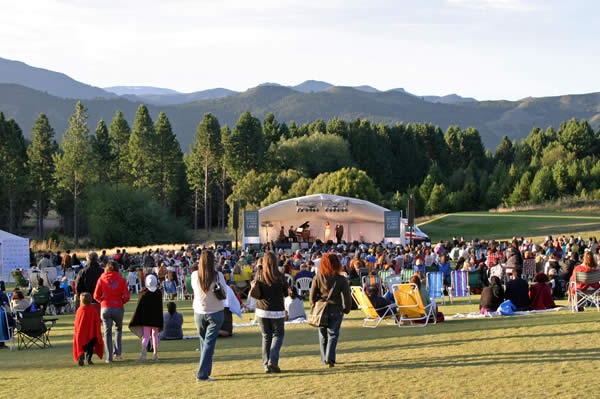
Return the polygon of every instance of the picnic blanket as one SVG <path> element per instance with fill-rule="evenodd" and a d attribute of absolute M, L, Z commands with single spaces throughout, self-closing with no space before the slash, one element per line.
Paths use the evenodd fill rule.
<path fill-rule="evenodd" d="M 300 319 L 295 319 L 291 321 L 286 321 L 285 323 L 286 325 L 299 324 L 303 324 L 308 322 L 305 318 L 298 318 Z M 239 324 L 233 323 L 233 327 L 235 328 L 248 327 L 256 327 L 259 325 L 256 323 L 245 323 Z M 196 334 L 194 335 L 185 335 L 184 334 L 183 339 L 198 339 L 200 335 Z"/>
<path fill-rule="evenodd" d="M 489 312 L 485 314 L 481 314 L 478 312 L 473 312 L 465 314 L 458 313 L 452 316 L 445 317 L 446 320 L 470 318 L 478 318 L 493 317 L 502 316 L 501 312 Z M 553 312 L 563 310 L 569 310 L 571 307 L 557 307 L 552 309 L 539 310 L 523 311 L 515 311 L 513 315 L 525 315 L 539 313 Z"/>

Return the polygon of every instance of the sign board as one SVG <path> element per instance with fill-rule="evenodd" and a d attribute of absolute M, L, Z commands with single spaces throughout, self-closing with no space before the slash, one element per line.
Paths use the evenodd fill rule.
<path fill-rule="evenodd" d="M 15 240 L 4 240 L 0 242 L 0 277 L 7 279 L 13 270 L 19 269 L 28 270 L 29 268 L 29 240 L 20 238 Z"/>
<path fill-rule="evenodd" d="M 401 237 L 401 211 L 384 211 L 384 237 Z"/>
<path fill-rule="evenodd" d="M 259 237 L 259 210 L 254 210 L 252 211 L 244 211 L 244 237 Z"/>

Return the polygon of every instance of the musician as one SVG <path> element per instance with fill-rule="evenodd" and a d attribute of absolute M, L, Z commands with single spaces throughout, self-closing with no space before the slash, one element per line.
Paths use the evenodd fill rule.
<path fill-rule="evenodd" d="M 293 226 L 290 226 L 289 230 L 288 231 L 288 238 L 289 242 L 296 242 L 296 240 L 295 231 Z"/>
<path fill-rule="evenodd" d="M 286 237 L 284 229 L 284 226 L 282 225 L 280 230 L 279 232 L 278 241 L 282 243 L 286 241 Z"/>
<path fill-rule="evenodd" d="M 341 222 L 338 221 L 336 226 L 335 229 L 335 233 L 337 241 L 337 244 L 341 244 L 342 242 L 342 241 L 344 230 L 343 225 L 342 227 Z"/>
<path fill-rule="evenodd" d="M 331 232 L 331 227 L 329 222 L 327 220 L 325 224 L 324 237 L 324 242 L 326 243 L 329 241 Z"/>

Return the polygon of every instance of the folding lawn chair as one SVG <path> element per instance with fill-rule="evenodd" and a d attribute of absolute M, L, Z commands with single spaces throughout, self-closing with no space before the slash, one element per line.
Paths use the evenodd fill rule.
<path fill-rule="evenodd" d="M 29 288 L 29 283 L 24 277 L 21 271 L 19 270 L 13 270 L 12 269 L 11 274 L 15 282 L 17 287 L 25 288 Z"/>
<path fill-rule="evenodd" d="M 380 279 L 378 274 L 370 274 L 362 277 L 362 285 L 366 291 L 369 287 L 374 286 L 377 290 L 377 292 L 381 294 L 381 284 Z"/>
<path fill-rule="evenodd" d="M 131 292 L 135 289 L 136 294 L 140 292 L 140 287 L 139 276 L 137 272 L 129 272 L 126 277 L 128 288 Z"/>
<path fill-rule="evenodd" d="M 186 281 L 185 286 L 187 291 L 187 295 L 191 298 L 193 298 L 193 291 L 191 281 L 191 275 L 186 275 Z"/>
<path fill-rule="evenodd" d="M 379 274 L 381 288 L 380 290 L 382 294 L 384 294 L 389 290 L 388 285 L 388 281 L 392 274 L 390 270 L 383 270 L 385 271 L 380 271 Z"/>
<path fill-rule="evenodd" d="M 413 283 L 407 284 L 399 284 L 392 286 L 392 289 L 398 310 L 399 317 L 397 317 L 397 321 L 398 327 L 425 327 L 431 319 L 435 325 L 436 321 L 435 302 L 431 302 L 428 306 L 424 306 L 417 285 Z"/>
<path fill-rule="evenodd" d="M 50 303 L 50 292 L 48 291 L 46 292 L 39 292 L 32 294 L 32 301 L 35 305 L 36 308 L 41 309 L 44 314 L 47 308 Z"/>
<path fill-rule="evenodd" d="M 390 304 L 381 308 L 375 309 L 371 301 L 364 291 L 362 287 L 358 286 L 352 286 L 351 289 L 352 290 L 351 294 L 359 309 L 363 311 L 366 317 L 363 320 L 363 327 L 376 328 L 382 321 L 386 320 L 386 324 L 391 325 L 396 323 L 394 316 L 394 311 L 396 307 L 396 304 Z M 381 316 L 378 311 L 386 309 Z M 393 323 L 389 323 L 389 319 L 393 319 Z M 368 325 L 374 321 L 376 325 Z"/>
<path fill-rule="evenodd" d="M 577 284 L 594 284 L 600 282 L 600 271 L 596 271 L 594 272 L 575 272 L 575 281 L 571 281 L 569 284 L 569 299 L 571 304 L 572 312 L 578 312 L 579 308 L 587 304 L 591 304 L 595 306 L 600 313 L 600 288 L 596 289 L 589 287 L 585 290 L 577 289 Z"/>
<path fill-rule="evenodd" d="M 411 279 L 415 272 L 414 271 L 412 268 L 408 268 L 406 269 L 402 269 L 400 274 L 402 281 L 402 283 L 409 283 Z"/>
<path fill-rule="evenodd" d="M 302 296 L 303 292 L 310 292 L 312 285 L 312 278 L 308 277 L 301 277 L 296 280 L 295 285 L 296 290 L 299 296 Z"/>
<path fill-rule="evenodd" d="M 67 295 L 65 291 L 63 291 L 58 293 L 50 295 L 50 305 L 49 307 L 50 313 L 55 315 L 58 313 L 57 311 L 59 307 L 63 307 L 63 312 L 67 310 L 68 306 L 68 302 Z"/>
<path fill-rule="evenodd" d="M 8 312 L 4 308 L 0 306 L 0 342 L 9 342 L 10 351 L 12 351 L 14 346 L 14 332 L 13 328 L 9 326 L 8 321 Z"/>
<path fill-rule="evenodd" d="M 535 259 L 524 259 L 523 261 L 523 265 L 522 276 L 526 279 L 532 280 L 536 273 L 536 264 Z"/>
<path fill-rule="evenodd" d="M 43 316 L 40 311 L 34 312 L 23 312 L 17 313 L 16 326 L 16 332 L 19 350 L 24 349 L 28 349 L 34 346 L 34 345 L 42 349 L 52 346 L 49 338 L 49 334 L 54 322 L 51 325 L 44 321 Z"/>
<path fill-rule="evenodd" d="M 469 303 L 471 303 L 471 298 L 469 282 L 468 275 L 468 271 L 458 271 L 454 270 L 456 271 L 451 271 L 451 286 L 449 292 L 450 300 L 453 304 L 453 299 L 457 297 L 469 297 Z"/>
<path fill-rule="evenodd" d="M 482 289 L 482 285 L 479 271 L 474 271 L 476 272 L 468 272 L 468 277 L 469 287 L 474 290 L 475 289 Z"/>
<path fill-rule="evenodd" d="M 429 297 L 435 302 L 436 299 L 441 298 L 442 304 L 445 304 L 445 298 L 443 292 L 444 288 L 443 283 L 443 272 L 431 272 L 426 275 Z"/>
<path fill-rule="evenodd" d="M 402 276 L 399 274 L 395 274 L 397 275 L 392 275 L 388 278 L 387 283 L 387 289 L 388 291 L 392 291 L 392 286 L 398 284 L 402 284 L 403 282 Z"/>

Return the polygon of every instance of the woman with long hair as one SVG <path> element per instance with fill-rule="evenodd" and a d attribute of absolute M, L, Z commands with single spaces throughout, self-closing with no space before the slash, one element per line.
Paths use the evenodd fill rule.
<path fill-rule="evenodd" d="M 215 257 L 213 253 L 209 251 L 204 251 L 200 256 L 198 270 L 193 272 L 191 276 L 192 287 L 194 294 L 193 306 L 195 323 L 198 331 L 200 343 L 200 357 L 199 366 L 196 377 L 197 381 L 213 381 L 216 379 L 210 377 L 212 369 L 212 361 L 217 338 L 224 319 L 224 305 L 223 300 L 219 299 L 214 292 L 217 284 L 223 289 L 225 289 L 226 283 L 222 273 L 215 271 Z"/>
<path fill-rule="evenodd" d="M 262 259 L 262 265 L 257 272 L 250 293 L 257 301 L 255 314 L 261 330 L 262 338 L 262 358 L 264 369 L 266 373 L 280 373 L 279 363 L 279 353 L 283 343 L 285 314 L 284 297 L 287 296 L 287 282 L 283 275 L 279 272 L 278 265 L 278 259 L 274 253 L 269 251 L 265 253 Z"/>
<path fill-rule="evenodd" d="M 339 337 L 339 332 L 343 317 L 343 313 L 348 314 L 351 309 L 351 296 L 349 287 L 346 278 L 341 275 L 342 270 L 342 266 L 336 254 L 332 253 L 326 253 L 321 259 L 318 273 L 313 279 L 310 295 L 310 303 L 311 307 L 315 306 L 316 302 L 321 301 L 328 303 L 324 312 L 328 318 L 328 323 L 327 327 L 319 327 L 319 338 L 321 359 L 322 363 L 328 365 L 331 369 L 336 364 L 336 347 Z"/>
<path fill-rule="evenodd" d="M 576 273 L 588 273 L 597 271 L 597 266 L 594 257 L 590 251 L 586 251 L 583 258 L 583 263 L 575 267 L 572 274 L 571 279 L 572 283 L 576 281 Z M 584 291 L 590 288 L 595 290 L 600 288 L 600 283 L 586 284 L 580 283 L 576 283 L 575 288 L 578 290 Z M 575 294 L 575 290 L 571 289 L 571 294 Z"/>

